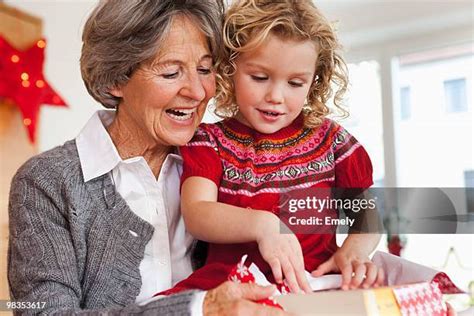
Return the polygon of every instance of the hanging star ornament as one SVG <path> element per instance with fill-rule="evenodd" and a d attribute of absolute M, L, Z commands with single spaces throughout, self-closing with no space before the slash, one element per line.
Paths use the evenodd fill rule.
<path fill-rule="evenodd" d="M 35 143 L 37 122 L 39 115 L 40 106 L 44 104 L 68 107 L 63 100 L 52 88 L 45 79 L 43 72 L 45 40 L 41 39 L 34 43 L 34 45 L 24 51 L 16 50 L 6 39 L 0 35 L 0 97 L 18 106 L 23 116 L 23 123 L 27 128 L 29 138 L 32 143 Z"/>

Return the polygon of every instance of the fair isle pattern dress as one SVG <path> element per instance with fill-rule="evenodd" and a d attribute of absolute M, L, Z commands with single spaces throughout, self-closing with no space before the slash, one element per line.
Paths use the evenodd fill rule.
<path fill-rule="evenodd" d="M 201 124 L 194 137 L 181 151 L 184 161 L 182 181 L 192 176 L 204 177 L 213 181 L 218 187 L 218 201 L 240 207 L 273 212 L 278 212 L 280 194 L 292 190 L 315 187 L 367 188 L 372 185 L 372 167 L 369 156 L 359 142 L 343 128 L 332 120 L 326 118 L 318 128 L 304 128 L 304 118 L 301 114 L 288 126 L 272 134 L 262 134 L 246 126 L 235 119 L 230 119 L 213 124 Z M 226 280 L 231 270 L 244 254 L 249 254 L 247 262 L 254 262 L 272 283 L 274 279 L 269 266 L 259 254 L 257 242 L 238 244 L 210 244 L 205 266 L 197 270 L 187 279 L 177 284 L 171 292 L 177 292 L 187 289 L 201 289 L 205 290 L 213 288 Z M 303 251 L 306 271 L 313 271 L 337 250 L 335 234 L 297 234 Z"/>

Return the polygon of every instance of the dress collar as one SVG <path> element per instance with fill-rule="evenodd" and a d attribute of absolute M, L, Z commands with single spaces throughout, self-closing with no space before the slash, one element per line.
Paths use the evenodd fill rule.
<path fill-rule="evenodd" d="M 261 133 L 246 125 L 234 118 L 231 118 L 225 121 L 225 125 L 233 132 L 237 134 L 241 137 L 250 137 L 256 141 L 261 140 L 285 140 L 302 132 L 304 128 L 304 115 L 301 113 L 292 123 L 274 133 L 270 134 L 265 134 Z"/>

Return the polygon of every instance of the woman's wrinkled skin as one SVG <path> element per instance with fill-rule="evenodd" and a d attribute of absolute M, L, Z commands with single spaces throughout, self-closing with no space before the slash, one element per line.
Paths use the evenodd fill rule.
<path fill-rule="evenodd" d="M 125 159 L 129 157 L 143 156 L 156 176 L 159 172 L 162 162 L 173 146 L 183 145 L 189 141 L 201 121 L 208 102 L 215 94 L 215 75 L 213 69 L 213 60 L 205 36 L 194 22 L 185 17 L 177 16 L 174 20 L 164 43 L 155 59 L 143 65 L 133 73 L 129 81 L 124 85 L 111 90 L 112 95 L 122 98 L 119 105 L 116 118 L 108 129 L 121 157 Z"/>

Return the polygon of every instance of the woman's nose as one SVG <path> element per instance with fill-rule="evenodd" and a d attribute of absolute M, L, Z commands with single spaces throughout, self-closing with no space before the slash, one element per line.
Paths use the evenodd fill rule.
<path fill-rule="evenodd" d="M 187 79 L 187 81 L 182 89 L 181 94 L 193 100 L 200 101 L 202 101 L 205 97 L 206 96 L 206 92 L 202 81 L 198 74 L 190 74 Z"/>
<path fill-rule="evenodd" d="M 271 85 L 268 90 L 266 96 L 266 102 L 274 104 L 279 104 L 283 103 L 284 99 L 283 94 L 283 90 L 281 86 L 277 85 Z"/>

